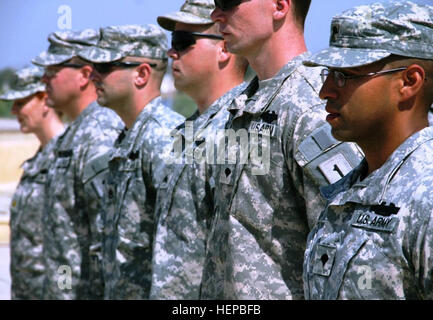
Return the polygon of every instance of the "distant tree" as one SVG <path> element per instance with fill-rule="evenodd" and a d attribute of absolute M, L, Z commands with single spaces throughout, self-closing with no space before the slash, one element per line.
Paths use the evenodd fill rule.
<path fill-rule="evenodd" d="M 186 94 L 179 91 L 178 90 L 174 96 L 172 108 L 177 112 L 181 114 L 186 117 L 186 118 L 190 116 L 197 110 L 197 106 L 193 100 L 187 95 Z"/>
<path fill-rule="evenodd" d="M 6 68 L 1 70 L 0 71 L 0 94 L 2 94 L 8 90 L 9 90 L 12 80 L 13 82 L 14 74 L 14 70 L 10 68 Z M 13 103 L 10 101 L 4 101 L 0 100 L 0 117 L 12 117 L 11 112 L 11 108 Z"/>

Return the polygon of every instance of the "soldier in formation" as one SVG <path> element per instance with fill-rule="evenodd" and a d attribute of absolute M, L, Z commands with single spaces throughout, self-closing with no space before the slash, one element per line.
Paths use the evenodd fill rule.
<path fill-rule="evenodd" d="M 339 140 L 356 142 L 365 153 L 365 157 L 357 168 L 338 182 L 321 190 L 327 205 L 309 236 L 305 255 L 303 279 L 306 299 L 433 299 L 433 262 L 431 254 L 433 247 L 433 159 L 433 128 L 428 127 L 428 112 L 433 100 L 433 54 L 433 7 L 420 5 L 407 1 L 392 1 L 357 7 L 334 17 L 332 21 L 332 33 L 329 47 L 303 62 L 309 66 L 323 66 L 322 77 L 324 83 L 319 96 L 326 101 L 327 120 L 331 126 L 333 136 Z"/>
<path fill-rule="evenodd" d="M 99 206 L 101 195 L 92 181 L 96 176 L 89 167 L 93 160 L 110 150 L 121 129 L 122 122 L 114 112 L 97 104 L 95 88 L 90 78 L 93 70 L 92 66 L 76 56 L 84 48 L 97 43 L 100 33 L 92 29 L 80 31 L 72 31 L 56 32 L 49 35 L 50 48 L 34 59 L 32 63 L 45 67 L 45 72 L 42 80 L 46 85 L 47 105 L 57 110 L 64 112 L 71 122 L 56 142 L 54 159 L 48 171 L 45 185 L 43 218 L 43 252 L 45 263 L 45 276 L 43 290 L 43 299 L 97 299 L 102 297 L 102 283 L 93 270 L 97 269 L 90 253 L 91 245 L 96 237 L 94 224 L 100 211 Z"/>
<path fill-rule="evenodd" d="M 46 97 L 45 86 L 41 81 L 43 69 L 35 66 L 24 68 L 16 72 L 14 82 L 11 89 L 6 94 L 2 95 L 0 99 L 7 101 L 13 101 L 12 114 L 16 116 L 19 123 L 21 132 L 27 134 L 35 134 L 40 143 L 37 153 L 30 159 L 26 160 L 21 166 L 23 173 L 12 199 L 10 210 L 10 223 L 11 231 L 10 244 L 11 262 L 10 267 L 12 284 L 11 289 L 11 299 L 42 299 L 42 291 L 45 267 L 42 255 L 43 241 L 43 233 L 42 216 L 44 208 L 44 185 L 46 181 L 48 169 L 53 159 L 53 148 L 57 138 L 64 130 L 64 126 L 61 120 L 61 113 L 52 109 L 46 105 Z"/>
<path fill-rule="evenodd" d="M 172 110 L 162 101 L 160 89 L 167 66 L 167 53 L 168 45 L 166 35 L 159 27 L 152 25 L 125 25 L 100 28 L 101 36 L 97 44 L 80 52 L 80 57 L 93 63 L 94 69 L 93 81 L 96 87 L 99 103 L 115 111 L 125 123 L 125 127 L 120 134 L 105 160 L 97 162 L 108 166 L 108 172 L 105 179 L 106 197 L 102 215 L 103 236 L 102 241 L 102 260 L 106 299 L 148 299 L 150 290 L 152 253 L 155 226 L 154 211 L 157 189 L 163 182 L 165 164 L 170 156 L 171 146 L 170 132 L 185 119 Z M 97 171 L 105 170 L 102 165 Z"/>
<path fill-rule="evenodd" d="M 172 33 L 171 50 L 163 30 L 156 25 L 129 25 L 51 33 L 49 49 L 32 61 L 43 68 L 48 107 L 64 113 L 71 122 L 62 135 L 60 123 L 49 134 L 39 136 L 43 147 L 25 171 L 12 205 L 12 258 L 14 298 L 69 299 L 414 299 L 433 298 L 432 251 L 432 133 L 428 125 L 428 111 L 433 104 L 432 7 L 407 1 L 391 1 L 353 8 L 332 19 L 330 48 L 313 55 L 307 51 L 303 33 L 310 0 L 186 0 L 179 11 L 157 17 L 158 25 Z M 186 120 L 163 102 L 160 89 L 170 56 L 175 87 L 192 97 L 199 110 Z M 25 184 L 36 189 L 39 211 L 23 220 Z M 23 230 L 33 224 L 38 225 L 41 236 L 34 246 L 27 246 Z M 243 81 L 248 64 L 257 75 L 248 84 Z M 26 271 L 36 276 L 27 282 L 20 278 Z M 22 88 L 27 97 L 37 92 Z M 38 261 L 30 269 L 26 261 Z"/>
<path fill-rule="evenodd" d="M 210 14 L 215 7 L 212 0 L 202 0 L 193 2 L 186 1 L 179 11 L 158 17 L 158 23 L 165 29 L 172 32 L 172 45 L 168 53 L 172 60 L 172 68 L 175 88 L 189 95 L 197 104 L 198 110 L 172 133 L 175 139 L 173 143 L 175 151 L 180 152 L 175 157 L 163 184 L 158 188 L 158 192 L 155 215 L 158 219 L 153 253 L 151 299 L 199 299 L 204 260 L 209 219 L 213 211 L 211 188 L 209 180 L 210 175 L 205 172 L 205 162 L 209 162 L 207 146 L 213 147 L 214 133 L 223 128 L 228 116 L 228 112 L 225 107 L 240 91 L 247 66 L 246 60 L 230 53 L 226 50 L 223 38 L 218 32 L 216 26 L 210 18 Z"/>

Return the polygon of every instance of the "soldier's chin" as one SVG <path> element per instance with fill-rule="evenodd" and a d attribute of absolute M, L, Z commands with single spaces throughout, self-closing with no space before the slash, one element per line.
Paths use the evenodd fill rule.
<path fill-rule="evenodd" d="M 354 140 L 351 135 L 351 134 L 340 129 L 331 128 L 331 133 L 334 138 L 339 141 L 348 142 L 354 142 Z"/>
<path fill-rule="evenodd" d="M 26 125 L 22 124 L 21 123 L 20 128 L 21 133 L 26 134 L 32 133 L 32 132 Z"/>

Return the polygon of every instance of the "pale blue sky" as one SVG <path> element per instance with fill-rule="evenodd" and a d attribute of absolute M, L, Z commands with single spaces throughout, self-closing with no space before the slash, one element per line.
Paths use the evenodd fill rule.
<path fill-rule="evenodd" d="M 63 4 L 69 6 L 71 10 L 72 29 L 94 28 L 111 25 L 156 23 L 156 16 L 178 10 L 185 0 L 161 0 L 157 1 L 149 0 L 0 0 L 0 69 L 7 67 L 19 68 L 29 64 L 30 60 L 48 47 L 47 36 L 50 32 L 58 30 L 58 21 L 61 16 L 58 11 Z M 312 4 L 307 18 L 305 35 L 309 50 L 315 52 L 326 47 L 328 43 L 330 24 L 332 16 L 356 5 L 372 3 L 378 0 L 312 0 Z M 433 0 L 416 0 L 416 2 L 433 4 Z"/>

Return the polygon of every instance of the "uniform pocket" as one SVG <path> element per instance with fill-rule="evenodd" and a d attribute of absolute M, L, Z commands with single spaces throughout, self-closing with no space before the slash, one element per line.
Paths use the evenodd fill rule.
<path fill-rule="evenodd" d="M 324 277 L 328 278 L 323 283 L 323 295 L 317 298 L 328 300 L 334 300 L 338 298 L 340 289 L 342 285 L 344 278 L 350 263 L 358 254 L 368 240 L 368 237 L 361 229 L 346 236 L 343 244 L 326 243 L 326 239 L 317 245 L 313 263 L 313 276 Z"/>

